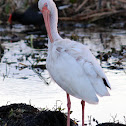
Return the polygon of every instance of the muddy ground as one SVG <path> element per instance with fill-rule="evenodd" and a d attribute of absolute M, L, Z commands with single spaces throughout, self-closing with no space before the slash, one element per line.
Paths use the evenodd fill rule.
<path fill-rule="evenodd" d="M 5 106 L 0 107 L 0 126 L 65 126 L 66 124 L 66 120 L 67 118 L 65 114 L 60 112 L 61 111 L 51 111 L 47 110 L 41 111 L 39 109 L 32 107 L 34 106 L 24 104 L 20 103 L 22 104 L 13 104 Z M 76 126 L 76 125 L 72 119 L 71 122 L 71 126 Z"/>
<path fill-rule="evenodd" d="M 67 116 L 63 113 L 59 111 L 42 110 L 36 108 L 30 105 L 22 104 L 23 103 L 19 104 L 13 104 L 0 107 L 0 126 L 66 126 Z M 124 126 L 123 124 L 115 123 L 103 123 L 101 124 L 96 125 L 98 126 Z M 78 125 L 75 121 L 71 119 L 71 126 L 76 126 Z"/>

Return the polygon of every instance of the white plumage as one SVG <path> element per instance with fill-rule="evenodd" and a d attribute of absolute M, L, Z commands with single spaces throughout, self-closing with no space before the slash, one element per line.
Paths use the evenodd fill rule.
<path fill-rule="evenodd" d="M 98 99 L 97 95 L 102 96 L 108 96 L 110 95 L 107 88 L 111 88 L 109 83 L 102 69 L 96 60 L 96 59 L 92 54 L 88 47 L 78 42 L 72 41 L 68 39 L 64 39 L 59 36 L 57 29 L 58 15 L 56 6 L 53 0 L 39 0 L 38 5 L 40 10 L 43 14 L 48 35 L 49 39 L 48 40 L 48 47 L 47 68 L 48 72 L 49 71 L 50 75 L 57 84 L 63 89 L 67 92 L 68 109 L 67 126 L 70 126 L 70 110 L 71 104 L 69 94 L 80 99 L 82 99 L 82 126 L 84 126 L 84 111 L 85 101 L 92 104 L 96 104 L 98 103 Z"/>
<path fill-rule="evenodd" d="M 108 81 L 102 69 L 98 63 L 97 62 L 95 58 L 90 51 L 87 46 L 81 44 L 74 41 L 72 41 L 68 39 L 62 39 L 58 40 L 53 43 L 49 43 L 48 55 L 47 60 L 47 68 L 51 76 L 58 85 L 62 88 L 68 93 L 89 103 L 95 104 L 98 103 L 98 99 L 96 95 L 97 94 L 100 96 L 107 96 L 110 94 L 109 93 L 106 87 L 102 78 L 105 78 L 108 84 L 108 86 L 110 86 Z"/>

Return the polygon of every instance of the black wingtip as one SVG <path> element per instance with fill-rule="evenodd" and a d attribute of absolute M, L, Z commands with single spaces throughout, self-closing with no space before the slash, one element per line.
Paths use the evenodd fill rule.
<path fill-rule="evenodd" d="M 111 88 L 108 84 L 105 78 L 102 78 L 105 85 L 107 87 L 111 89 Z"/>

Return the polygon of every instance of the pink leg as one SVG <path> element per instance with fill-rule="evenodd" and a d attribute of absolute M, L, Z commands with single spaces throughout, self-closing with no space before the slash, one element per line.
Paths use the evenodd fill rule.
<path fill-rule="evenodd" d="M 81 102 L 82 106 L 82 126 L 84 126 L 84 113 L 85 101 L 82 100 Z"/>
<path fill-rule="evenodd" d="M 69 94 L 67 92 L 67 103 L 68 111 L 67 122 L 67 126 L 70 126 L 70 113 L 71 103 Z"/>

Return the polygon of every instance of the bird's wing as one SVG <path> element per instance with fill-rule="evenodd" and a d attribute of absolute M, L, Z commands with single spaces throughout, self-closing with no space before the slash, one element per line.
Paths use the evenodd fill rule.
<path fill-rule="evenodd" d="M 105 79 L 105 76 L 102 71 L 97 64 L 95 66 L 95 59 L 89 50 L 83 45 L 76 42 L 65 39 L 65 40 L 58 42 L 53 43 L 53 46 L 49 46 L 50 49 L 49 49 L 47 61 L 47 68 L 51 76 L 56 83 L 68 93 L 76 97 L 84 100 L 89 103 L 98 103 L 98 99 L 96 95 L 97 94 L 101 96 L 108 95 L 110 95 L 109 94 L 106 87 L 103 82 L 102 78 L 104 77 Z"/>
<path fill-rule="evenodd" d="M 83 45 L 83 44 L 68 40 L 67 39 L 67 43 L 64 45 L 67 45 L 67 47 L 65 47 L 67 53 L 73 57 L 75 58 L 73 59 L 75 59 L 77 63 L 79 63 L 81 67 L 91 82 L 91 83 L 95 90 L 97 94 L 101 96 L 108 95 L 109 95 L 109 93 L 106 87 L 111 88 L 108 80 L 100 65 L 98 63 L 96 59 L 92 54 L 90 50 L 89 50 L 87 46 Z M 69 41 L 71 42 L 68 42 Z"/>
<path fill-rule="evenodd" d="M 68 50 L 68 48 L 64 47 L 66 46 L 61 44 L 63 43 L 57 43 L 55 42 L 53 46 L 54 47 L 48 47 L 50 48 L 48 54 L 46 65 L 49 72 L 54 81 L 69 94 L 81 99 L 89 103 L 94 104 L 98 103 L 98 99 L 96 95 L 96 93 L 93 87 L 92 86 L 90 81 L 86 74 L 81 67 L 81 65 L 77 63 L 76 59 L 67 52 Z"/>

